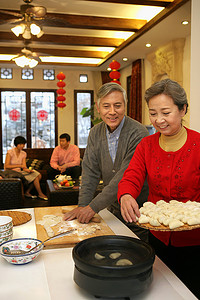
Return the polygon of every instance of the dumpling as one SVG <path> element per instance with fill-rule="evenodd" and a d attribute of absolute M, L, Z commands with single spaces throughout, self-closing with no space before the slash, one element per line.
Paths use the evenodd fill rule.
<path fill-rule="evenodd" d="M 149 217 L 144 215 L 141 215 L 138 220 L 138 221 L 141 225 L 143 223 L 148 223 L 149 221 Z"/>
<path fill-rule="evenodd" d="M 176 219 L 172 220 L 169 222 L 169 227 L 170 229 L 174 229 L 180 227 L 184 225 L 184 223 Z"/>
<path fill-rule="evenodd" d="M 133 264 L 130 260 L 126 259 L 121 259 L 117 261 L 116 264 L 118 266 L 124 266 L 133 265 Z"/>
<path fill-rule="evenodd" d="M 150 218 L 149 223 L 153 226 L 160 226 L 161 225 L 157 219 L 154 219 Z"/>
<path fill-rule="evenodd" d="M 113 252 L 115 253 L 112 253 L 108 256 L 112 259 L 116 259 L 120 257 L 121 255 L 121 253 L 117 252 Z"/>
<path fill-rule="evenodd" d="M 100 260 L 101 260 L 105 258 L 106 257 L 98 253 L 95 253 L 95 259 Z"/>

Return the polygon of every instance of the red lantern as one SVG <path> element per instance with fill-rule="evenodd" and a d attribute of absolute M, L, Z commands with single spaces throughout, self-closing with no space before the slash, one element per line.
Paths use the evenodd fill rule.
<path fill-rule="evenodd" d="M 55 92 L 58 94 L 62 95 L 66 93 L 66 90 L 64 89 L 59 89 Z"/>
<path fill-rule="evenodd" d="M 113 70 L 118 70 L 120 67 L 120 63 L 114 60 L 109 64 L 109 67 Z"/>
<path fill-rule="evenodd" d="M 65 80 L 65 75 L 61 72 L 57 75 L 57 79 L 59 79 L 59 83 L 58 81 L 57 85 L 59 88 L 56 92 L 58 96 L 56 97 L 57 101 L 61 101 L 57 104 L 57 107 L 63 108 L 67 105 L 66 104 L 62 102 L 66 100 L 67 99 L 63 96 L 66 92 L 66 90 L 62 88 L 65 87 L 66 84 L 63 81 L 64 78 Z"/>
<path fill-rule="evenodd" d="M 110 78 L 113 79 L 119 79 L 121 75 L 120 72 L 116 71 L 111 71 L 109 75 Z"/>
<path fill-rule="evenodd" d="M 65 97 L 61 95 L 62 96 L 57 96 L 56 100 L 59 101 L 65 101 L 67 99 Z"/>
<path fill-rule="evenodd" d="M 19 111 L 15 109 L 11 110 L 9 113 L 9 117 L 12 121 L 16 121 L 20 119 L 21 116 Z"/>
<path fill-rule="evenodd" d="M 57 107 L 62 108 L 63 108 L 67 105 L 65 103 L 61 102 L 57 104 Z"/>
<path fill-rule="evenodd" d="M 63 80 L 65 79 L 65 76 L 63 72 L 61 72 L 57 75 L 57 79 L 62 81 Z"/>
<path fill-rule="evenodd" d="M 47 120 L 48 116 L 48 114 L 45 110 L 41 110 L 37 112 L 37 116 L 38 120 L 44 121 Z"/>
<path fill-rule="evenodd" d="M 60 81 L 57 83 L 57 86 L 61 88 L 65 87 L 66 84 L 64 83 L 66 82 Z"/>
<path fill-rule="evenodd" d="M 112 82 L 116 82 L 114 83 L 122 84 L 117 80 L 119 79 L 121 75 L 120 72 L 119 72 L 116 70 L 120 68 L 120 63 L 114 60 L 109 64 L 109 67 L 113 70 L 109 73 L 109 77 L 114 80 L 110 81 Z"/>

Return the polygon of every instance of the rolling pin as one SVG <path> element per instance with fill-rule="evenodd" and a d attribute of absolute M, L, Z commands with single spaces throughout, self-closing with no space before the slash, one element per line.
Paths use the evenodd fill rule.
<path fill-rule="evenodd" d="M 89 221 L 92 222 L 97 223 L 101 223 L 101 221 L 100 217 L 96 216 L 92 217 L 93 218 Z M 63 214 L 66 213 L 70 212 L 69 211 L 69 210 L 63 208 L 62 211 Z"/>

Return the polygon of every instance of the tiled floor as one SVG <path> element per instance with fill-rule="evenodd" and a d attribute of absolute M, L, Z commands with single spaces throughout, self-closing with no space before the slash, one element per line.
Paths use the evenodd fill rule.
<path fill-rule="evenodd" d="M 45 207 L 49 206 L 49 201 L 42 200 L 39 198 L 33 199 L 25 197 L 24 202 L 24 208 L 40 207 Z"/>

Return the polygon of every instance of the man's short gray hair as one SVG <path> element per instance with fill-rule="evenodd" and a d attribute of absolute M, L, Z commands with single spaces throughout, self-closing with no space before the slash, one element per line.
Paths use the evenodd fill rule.
<path fill-rule="evenodd" d="M 126 92 L 118 83 L 111 82 L 107 83 L 106 83 L 102 85 L 99 89 L 97 93 L 97 101 L 98 107 L 100 103 L 100 99 L 104 98 L 105 97 L 109 94 L 115 91 L 118 91 L 122 93 L 125 104 L 126 106 L 127 100 Z"/>

